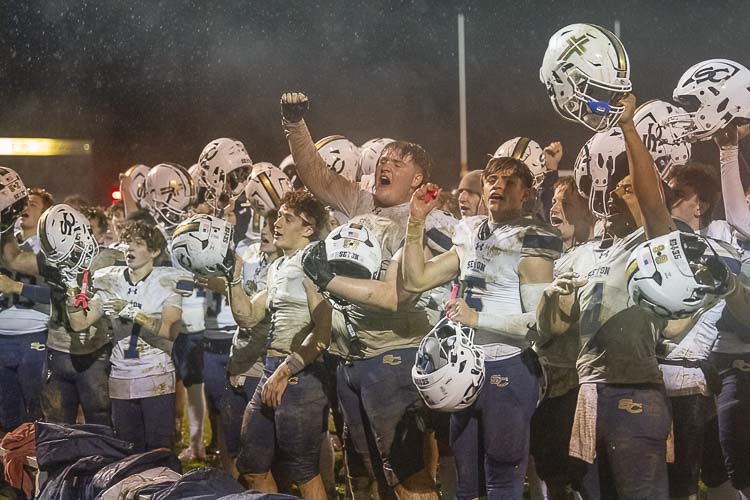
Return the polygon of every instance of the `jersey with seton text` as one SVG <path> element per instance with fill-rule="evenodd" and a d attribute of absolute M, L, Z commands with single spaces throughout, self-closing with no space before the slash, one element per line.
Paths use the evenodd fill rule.
<path fill-rule="evenodd" d="M 642 227 L 626 237 L 583 245 L 575 248 L 570 257 L 568 268 L 589 281 L 577 291 L 580 311 L 579 320 L 579 332 L 583 343 L 577 364 L 580 383 L 638 384 L 645 383 L 661 384 L 662 380 L 655 354 L 656 341 L 666 325 L 665 320 L 631 302 L 627 287 L 626 272 L 631 253 L 641 243 L 645 241 L 645 234 Z"/>
<path fill-rule="evenodd" d="M 312 329 L 313 324 L 308 305 L 307 296 L 303 283 L 305 276 L 302 267 L 302 256 L 305 250 L 300 250 L 291 255 L 281 257 L 270 265 L 267 277 L 267 307 L 271 314 L 271 325 L 269 336 L 268 348 L 283 354 L 290 354 L 296 350 Z"/>
<path fill-rule="evenodd" d="M 426 299 L 400 305 L 396 312 L 377 311 L 353 305 L 346 306 L 346 313 L 339 309 L 334 309 L 332 316 L 332 335 L 331 354 L 347 359 L 368 359 L 395 349 L 418 346 L 421 339 L 430 329 L 425 307 Z M 349 222 L 363 225 L 380 244 L 382 257 L 379 279 L 383 280 L 394 255 L 403 245 L 405 230 L 391 218 L 374 214 L 364 214 L 353 217 Z M 353 352 L 349 341 L 345 313 L 359 340 L 359 351 Z"/>
<path fill-rule="evenodd" d="M 502 224 L 492 224 L 486 216 L 474 216 L 463 219 L 455 228 L 454 243 L 460 262 L 459 278 L 463 286 L 463 296 L 468 306 L 476 310 L 512 315 L 532 311 L 536 308 L 536 304 L 524 306 L 521 301 L 519 267 L 520 260 L 525 257 L 540 257 L 553 261 L 559 257 L 562 249 L 562 243 L 559 232 L 550 226 L 530 217 L 521 217 Z M 493 358 L 502 358 L 517 354 L 530 345 L 526 338 L 512 333 L 498 334 L 479 329 L 475 332 L 475 343 L 485 346 L 486 353 L 491 349 Z"/>
<path fill-rule="evenodd" d="M 114 266 L 100 269 L 94 274 L 93 283 L 96 297 L 105 302 L 112 299 L 122 299 L 137 307 L 144 313 L 153 317 L 160 317 L 164 307 L 171 306 L 181 308 L 182 298 L 175 289 L 176 282 L 182 279 L 190 279 L 184 272 L 170 267 L 156 267 L 143 279 L 135 284 L 130 281 L 127 267 Z M 136 379 L 173 372 L 174 368 L 169 354 L 143 341 L 139 336 L 140 326 L 117 317 L 111 317 L 111 321 L 114 337 L 120 340 L 115 343 L 110 360 L 112 365 L 111 378 L 120 379 Z"/>

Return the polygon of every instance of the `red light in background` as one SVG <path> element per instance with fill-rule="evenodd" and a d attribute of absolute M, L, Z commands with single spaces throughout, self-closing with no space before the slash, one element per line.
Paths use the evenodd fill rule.
<path fill-rule="evenodd" d="M 114 189 L 111 193 L 111 198 L 113 202 L 120 201 L 122 201 L 122 194 L 120 190 L 118 189 Z"/>

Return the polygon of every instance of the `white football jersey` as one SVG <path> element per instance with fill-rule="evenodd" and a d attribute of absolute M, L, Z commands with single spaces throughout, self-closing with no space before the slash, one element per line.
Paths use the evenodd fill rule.
<path fill-rule="evenodd" d="M 313 325 L 309 310 L 306 292 L 303 283 L 305 277 L 301 261 L 304 250 L 300 250 L 293 255 L 280 257 L 269 268 L 267 280 L 267 307 L 272 316 L 272 323 L 269 335 L 268 348 L 285 354 L 290 354 L 296 350 L 311 330 Z"/>
<path fill-rule="evenodd" d="M 527 312 L 522 305 L 518 267 L 521 257 L 542 257 L 553 261 L 559 257 L 562 249 L 562 243 L 559 232 L 550 226 L 530 217 L 521 217 L 504 224 L 493 225 L 486 216 L 473 216 L 461 220 L 455 228 L 453 240 L 460 262 L 459 278 L 463 286 L 463 298 L 469 306 L 478 311 L 502 312 L 511 315 Z M 478 329 L 475 334 L 475 343 L 485 346 L 485 352 L 492 352 L 491 358 L 500 359 L 517 354 L 530 345 L 528 341 L 512 334 L 501 335 Z M 525 309 L 534 310 L 535 303 Z"/>
<path fill-rule="evenodd" d="M 46 330 L 50 315 L 50 303 L 36 303 L 25 297 L 18 295 L 14 295 L 0 293 L 0 335 L 8 336 L 42 332 Z M 5 273 L 16 281 L 32 285 L 46 285 L 44 279 L 40 276 L 31 276 L 18 273 Z M 19 248 L 24 251 L 30 251 L 38 255 L 42 249 L 38 235 L 33 235 L 20 244 Z"/>
<path fill-rule="evenodd" d="M 271 324 L 271 318 L 267 315 L 263 321 L 253 327 L 251 332 L 236 330 L 232 338 L 232 346 L 227 369 L 231 375 L 261 376 L 263 369 L 263 354 L 265 350 L 266 341 L 260 342 L 259 339 L 267 339 Z M 242 274 L 242 286 L 245 293 L 251 297 L 266 288 L 268 269 L 270 265 L 268 256 L 260 251 L 260 243 L 254 243 L 245 249 L 241 256 L 244 262 Z"/>
<path fill-rule="evenodd" d="M 175 290 L 176 282 L 181 279 L 191 279 L 182 271 L 168 267 L 155 267 L 149 275 L 137 283 L 130 283 L 126 267 L 114 266 L 99 270 L 94 274 L 93 283 L 96 297 L 103 301 L 120 298 L 141 309 L 143 313 L 153 317 L 160 317 L 164 307 L 171 306 L 181 308 L 182 298 Z M 112 365 L 111 378 L 135 380 L 174 372 L 174 367 L 169 354 L 143 341 L 139 336 L 140 326 L 132 322 L 123 320 L 118 317 L 110 318 L 115 338 L 121 338 L 114 346 L 110 360 Z M 144 393 L 150 393 L 150 388 L 143 388 Z M 131 383 L 131 395 L 134 394 Z M 130 399 L 125 396 L 119 399 Z M 148 397 L 142 395 L 133 397 Z"/>

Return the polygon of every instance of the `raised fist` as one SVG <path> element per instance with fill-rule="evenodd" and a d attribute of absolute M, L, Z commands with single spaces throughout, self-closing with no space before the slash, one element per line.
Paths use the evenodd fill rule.
<path fill-rule="evenodd" d="M 309 102 L 307 96 L 300 92 L 288 92 L 281 95 L 281 111 L 284 119 L 289 122 L 298 122 L 302 119 L 309 108 Z"/>

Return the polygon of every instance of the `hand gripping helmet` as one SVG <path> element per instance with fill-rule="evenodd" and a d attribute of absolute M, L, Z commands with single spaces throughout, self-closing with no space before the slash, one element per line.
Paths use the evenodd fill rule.
<path fill-rule="evenodd" d="M 203 214 L 193 216 L 179 224 L 174 233 L 170 247 L 173 262 L 190 273 L 203 277 L 211 277 L 232 276 L 234 261 L 233 238 L 233 225 L 219 218 Z"/>
<path fill-rule="evenodd" d="M 149 171 L 149 167 L 142 164 L 137 164 L 132 166 L 119 176 L 120 184 L 120 191 L 124 197 L 130 198 L 137 208 L 142 209 L 146 208 L 144 202 L 146 197 L 145 184 L 145 179 Z M 125 202 L 124 205 L 127 211 L 129 203 Z"/>
<path fill-rule="evenodd" d="M 473 329 L 452 322 L 443 317 L 422 340 L 417 351 L 415 363 L 412 369 L 412 379 L 426 405 L 433 410 L 448 412 L 455 412 L 469 407 L 477 398 L 484 382 L 485 372 L 483 349 L 473 343 Z"/>
<path fill-rule="evenodd" d="M 193 180 L 188 171 L 178 164 L 162 163 L 152 168 L 146 177 L 146 200 L 148 211 L 162 228 L 166 230 L 171 230 L 183 220 L 188 210 L 196 201 L 196 194 Z"/>
<path fill-rule="evenodd" d="M 39 219 L 37 228 L 42 251 L 48 261 L 59 268 L 65 278 L 71 278 L 90 268 L 92 262 L 98 253 L 99 247 L 97 242 L 92 233 L 89 222 L 86 217 L 70 206 L 63 204 L 57 204 L 47 209 Z"/>
<path fill-rule="evenodd" d="M 744 66 L 731 60 L 721 59 L 711 59 L 694 65 L 683 74 L 673 92 L 673 98 L 686 112 L 669 117 L 669 123 L 684 131 L 677 139 L 693 142 L 709 139 L 718 131 L 736 118 L 746 122 L 750 117 L 750 71 Z"/>
<path fill-rule="evenodd" d="M 357 163 L 357 180 L 361 180 L 363 176 L 375 174 L 377 163 L 384 147 L 389 143 L 396 142 L 392 139 L 386 138 L 376 138 L 368 141 L 361 146 L 360 153 Z"/>
<path fill-rule="evenodd" d="M 327 259 L 331 266 L 334 273 L 354 278 L 365 279 L 377 279 L 381 267 L 382 255 L 380 243 L 377 239 L 367 228 L 360 224 L 350 222 L 337 227 L 325 239 Z"/>
<path fill-rule="evenodd" d="M 213 204 L 215 208 L 222 208 L 217 205 L 227 200 L 223 197 L 230 197 L 235 198 L 241 194 L 251 173 L 252 162 L 242 142 L 227 138 L 219 138 L 209 143 L 203 150 L 199 158 L 202 182 L 206 189 L 207 201 Z"/>
<path fill-rule="evenodd" d="M 598 218 L 605 218 L 608 214 L 607 204 L 610 193 L 621 179 L 627 176 L 629 172 L 624 140 L 620 128 L 614 128 L 608 131 L 596 134 L 582 147 L 575 162 L 574 171 L 575 180 L 580 194 L 589 201 L 589 210 Z"/>
<path fill-rule="evenodd" d="M 245 194 L 247 201 L 254 205 L 260 205 L 263 210 L 278 209 L 285 194 L 292 190 L 291 182 L 284 172 L 279 168 L 270 163 L 265 162 L 255 163 L 250 179 L 247 183 L 245 189 Z"/>
<path fill-rule="evenodd" d="M 661 178 L 666 180 L 673 166 L 684 164 L 689 160 L 691 152 L 691 144 L 678 140 L 680 131 L 668 123 L 670 117 L 685 113 L 682 109 L 669 103 L 658 100 L 652 100 L 644 103 L 636 110 L 634 117 L 635 126 L 643 142 L 651 154 Z"/>
<path fill-rule="evenodd" d="M 4 233 L 13 227 L 16 221 L 26 208 L 28 201 L 28 192 L 23 182 L 18 174 L 13 170 L 9 168 L 0 166 L 0 233 Z"/>
<path fill-rule="evenodd" d="M 525 137 L 516 137 L 505 142 L 499 147 L 493 155 L 493 158 L 510 157 L 523 162 L 530 170 L 534 178 L 534 187 L 538 187 L 544 179 L 544 176 L 547 171 L 546 164 L 546 160 L 543 148 L 535 141 Z"/>
<path fill-rule="evenodd" d="M 695 234 L 676 231 L 653 239 L 641 244 L 632 252 L 626 272 L 628 291 L 634 303 L 664 318 L 675 319 L 687 317 L 698 311 L 710 308 L 720 300 L 725 285 L 720 271 L 724 269 L 718 255 L 707 239 Z"/>
<path fill-rule="evenodd" d="M 592 130 L 600 132 L 614 127 L 625 108 L 619 104 L 620 98 L 631 91 L 630 68 L 628 56 L 620 40 L 610 31 L 592 24 L 572 24 L 561 29 L 551 37 L 540 70 L 540 79 L 546 87 L 554 108 L 563 118 L 581 123 Z"/>
<path fill-rule="evenodd" d="M 356 182 L 357 178 L 357 164 L 359 157 L 359 151 L 357 146 L 343 136 L 339 135 L 332 135 L 319 140 L 315 145 L 318 152 L 329 168 L 336 173 L 341 175 L 350 180 Z"/>

